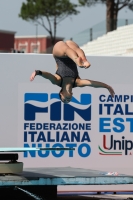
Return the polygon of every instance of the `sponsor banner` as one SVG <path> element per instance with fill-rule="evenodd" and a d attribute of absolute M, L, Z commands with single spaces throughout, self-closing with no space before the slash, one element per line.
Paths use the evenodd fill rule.
<path fill-rule="evenodd" d="M 110 168 L 127 167 L 126 163 L 122 164 L 124 160 L 128 161 L 132 166 L 131 157 L 133 153 L 133 100 L 133 95 L 130 93 L 129 86 L 117 85 L 114 86 L 116 93 L 114 99 L 110 96 L 107 90 L 90 88 L 74 89 L 74 94 L 71 103 L 67 104 L 63 104 L 60 100 L 58 95 L 59 89 L 58 87 L 54 87 L 50 84 L 37 84 L 32 83 L 28 84 L 19 84 L 18 97 L 18 146 L 25 147 L 70 147 L 75 148 L 75 151 L 53 151 L 25 152 L 20 155 L 21 160 L 23 160 L 26 166 L 65 166 L 91 168 Z"/>

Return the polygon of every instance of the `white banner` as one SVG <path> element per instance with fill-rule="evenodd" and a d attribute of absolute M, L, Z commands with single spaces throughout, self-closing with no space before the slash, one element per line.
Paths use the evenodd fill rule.
<path fill-rule="evenodd" d="M 75 151 L 54 151 L 50 152 L 46 151 L 32 152 L 26 152 L 21 155 L 21 160 L 23 160 L 26 166 L 56 166 L 54 167 L 65 166 L 89 168 L 96 168 L 97 164 L 99 168 L 107 169 L 110 168 L 124 168 L 128 166 L 132 167 L 133 166 L 131 158 L 133 153 L 133 104 L 132 85 L 113 85 L 115 92 L 115 96 L 113 99 L 106 89 L 100 88 L 99 89 L 89 88 L 75 89 L 72 101 L 68 104 L 64 104 L 60 101 L 58 93 L 60 88 L 53 89 L 51 84 L 40 84 L 30 83 L 28 84 L 19 84 L 18 97 L 18 146 L 25 147 L 70 147 L 75 148 Z M 122 161 L 126 160 L 126 162 Z"/>
<path fill-rule="evenodd" d="M 113 86 L 115 93 L 115 98 L 113 99 L 109 96 L 109 92 L 103 88 L 96 88 L 86 87 L 73 89 L 73 101 L 65 106 L 59 99 L 58 93 L 60 89 L 58 86 L 53 85 L 47 80 L 37 76 L 33 82 L 28 81 L 31 74 L 35 69 L 46 71 L 54 74 L 56 69 L 54 58 L 50 55 L 13 54 L 0 54 L 1 69 L 0 78 L 0 92 L 1 96 L 0 113 L 0 120 L 1 124 L 0 129 L 1 138 L 0 143 L 1 147 L 36 147 L 40 146 L 53 147 L 74 147 L 76 151 L 60 151 L 46 152 L 44 151 L 19 153 L 19 161 L 24 161 L 24 167 L 38 167 L 51 166 L 55 167 L 62 166 L 80 167 L 94 169 L 109 171 L 117 171 L 120 173 L 128 173 L 132 174 L 132 169 L 133 165 L 132 161 L 133 135 L 133 95 L 132 91 L 133 77 L 132 79 L 133 70 L 132 65 L 133 61 L 133 57 L 101 57 L 89 56 L 88 59 L 92 66 L 88 69 L 84 69 L 78 68 L 79 74 L 82 79 L 89 79 L 103 82 Z"/>

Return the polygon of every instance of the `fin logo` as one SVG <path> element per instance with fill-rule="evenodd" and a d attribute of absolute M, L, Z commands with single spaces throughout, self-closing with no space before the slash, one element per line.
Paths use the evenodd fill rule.
<path fill-rule="evenodd" d="M 47 117 L 49 114 L 49 119 L 52 121 L 59 121 L 63 119 L 65 121 L 74 121 L 75 119 L 75 112 L 85 121 L 90 121 L 91 119 L 91 94 L 81 94 L 80 97 L 80 103 L 76 98 L 72 97 L 71 103 L 67 104 L 63 104 L 63 108 L 62 106 L 62 102 L 60 101 L 58 93 L 51 93 L 50 95 L 47 93 L 25 93 L 24 96 L 24 120 L 27 121 L 34 121 L 36 118 L 36 113 L 47 113 Z M 63 109 L 63 115 L 62 112 L 62 107 Z"/>

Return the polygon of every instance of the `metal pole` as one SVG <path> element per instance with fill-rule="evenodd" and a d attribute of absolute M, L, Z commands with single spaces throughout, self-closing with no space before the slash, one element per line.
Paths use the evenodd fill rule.
<path fill-rule="evenodd" d="M 125 25 L 128 25 L 128 19 L 125 20 Z"/>
<path fill-rule="evenodd" d="M 92 41 L 93 40 L 92 35 L 92 28 L 90 28 L 90 41 Z"/>

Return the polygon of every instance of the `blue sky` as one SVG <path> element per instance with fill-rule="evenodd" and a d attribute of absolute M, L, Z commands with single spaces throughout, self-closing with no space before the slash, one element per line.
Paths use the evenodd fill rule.
<path fill-rule="evenodd" d="M 57 28 L 57 36 L 59 36 L 69 38 L 86 29 L 91 27 L 96 24 L 106 19 L 106 9 L 105 5 L 102 5 L 98 4 L 97 6 L 93 6 L 89 8 L 88 7 L 84 8 L 80 8 L 80 14 L 79 14 L 75 16 L 68 17 L 59 24 Z M 16 35 L 35 35 L 36 33 L 36 28 L 35 24 L 27 22 L 18 17 L 22 3 L 23 2 L 25 2 L 25 0 L 11 0 L 13 1 L 7 0 L 3 0 L 1 1 L 0 2 L 0 30 L 5 30 L 16 31 Z M 129 19 L 133 19 L 133 12 L 132 12 L 126 8 L 125 8 L 119 12 L 119 14 L 118 18 L 120 19 L 124 19 L 128 18 Z M 40 26 L 38 26 L 38 35 L 48 35 L 48 33 Z M 76 0 L 72 0 L 70 1 L 74 3 L 79 2 Z"/>

